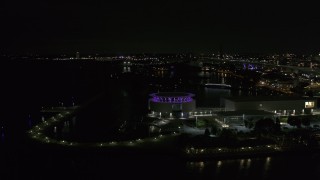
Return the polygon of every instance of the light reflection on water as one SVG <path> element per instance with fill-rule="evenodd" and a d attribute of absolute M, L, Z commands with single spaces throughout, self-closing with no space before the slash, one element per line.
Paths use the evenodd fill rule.
<path fill-rule="evenodd" d="M 197 177 L 219 179 L 280 179 L 320 179 L 319 168 L 319 158 L 320 158 L 319 154 L 306 154 L 297 156 L 295 155 L 287 155 L 270 157 L 250 158 L 245 159 L 223 160 L 211 160 L 196 162 L 186 162 L 185 167 L 189 177 Z"/>
<path fill-rule="evenodd" d="M 271 157 L 264 158 L 258 158 L 254 159 L 250 158 L 246 159 L 226 160 L 198 161 L 200 162 L 187 162 L 186 165 L 187 170 L 196 177 L 201 176 L 209 177 L 208 176 L 217 178 L 222 177 L 238 178 L 242 178 L 250 176 L 251 177 L 253 176 L 257 178 L 265 178 L 268 172 L 271 165 Z"/>
<path fill-rule="evenodd" d="M 268 170 L 270 165 L 271 157 L 267 157 L 265 162 L 265 166 L 264 167 L 266 171 Z"/>

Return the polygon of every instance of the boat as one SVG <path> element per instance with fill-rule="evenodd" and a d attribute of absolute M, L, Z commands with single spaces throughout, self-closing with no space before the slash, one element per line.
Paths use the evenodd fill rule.
<path fill-rule="evenodd" d="M 223 89 L 231 89 L 231 85 L 227 84 L 223 84 L 213 83 L 207 83 L 203 85 L 208 88 Z"/>

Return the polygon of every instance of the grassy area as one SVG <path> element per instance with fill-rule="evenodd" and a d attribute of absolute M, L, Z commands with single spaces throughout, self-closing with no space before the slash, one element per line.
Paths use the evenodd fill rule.
<path fill-rule="evenodd" d="M 288 119 L 288 116 L 280 116 L 279 118 L 280 122 L 287 123 Z"/>
<path fill-rule="evenodd" d="M 202 118 L 198 118 L 196 122 L 196 127 L 201 128 L 211 127 L 214 126 L 218 126 L 217 122 L 212 118 L 208 117 L 204 117 Z"/>

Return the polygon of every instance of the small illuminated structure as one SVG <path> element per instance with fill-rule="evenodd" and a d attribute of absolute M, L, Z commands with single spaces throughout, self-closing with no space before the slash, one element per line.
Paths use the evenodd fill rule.
<path fill-rule="evenodd" d="M 156 93 L 150 94 L 151 98 L 149 100 L 149 109 L 152 113 L 153 117 L 168 118 L 178 117 L 179 118 L 184 117 L 184 118 L 188 116 L 188 114 L 196 109 L 196 103 L 194 99 L 193 100 L 194 94 L 181 92 L 159 92 L 161 93 Z"/>

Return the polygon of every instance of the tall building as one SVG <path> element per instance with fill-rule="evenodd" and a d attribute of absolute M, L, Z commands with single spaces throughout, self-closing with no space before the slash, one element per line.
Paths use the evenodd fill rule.
<path fill-rule="evenodd" d="M 80 53 L 78 52 L 76 52 L 76 59 L 80 59 Z"/>

